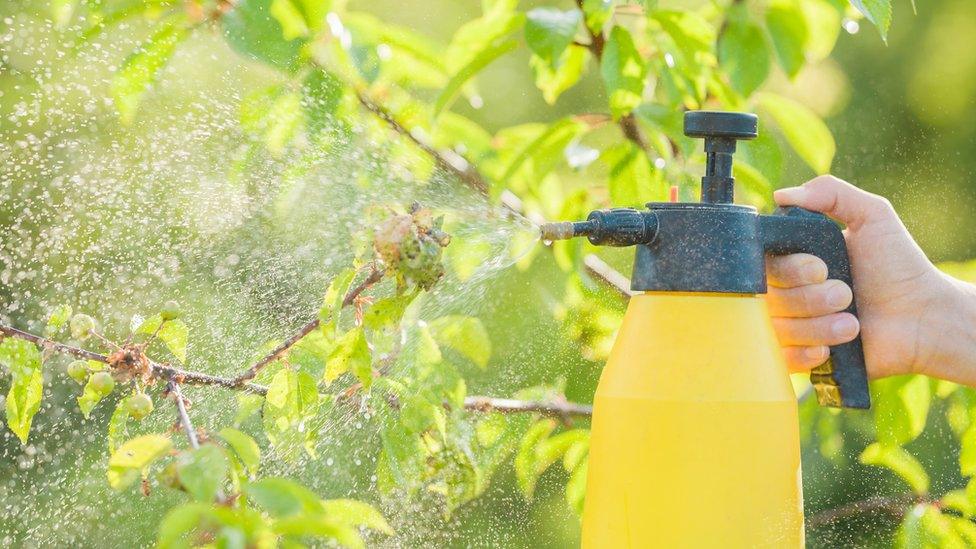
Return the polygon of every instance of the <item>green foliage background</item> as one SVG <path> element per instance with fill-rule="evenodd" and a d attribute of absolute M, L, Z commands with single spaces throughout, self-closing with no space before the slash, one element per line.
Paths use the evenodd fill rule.
<path fill-rule="evenodd" d="M 78 43 L 98 5 L 7 1 L 0 14 L 14 39 L 1 43 L 0 227 L 4 228 L 0 319 L 38 331 L 57 304 L 73 303 L 121 331 L 133 313 L 146 314 L 175 294 L 185 303 L 190 334 L 190 364 L 208 371 L 232 373 L 273 336 L 283 336 L 320 303 L 327 284 L 356 253 L 328 243 L 351 238 L 348 223 L 375 202 L 432 198 L 450 211 L 482 199 L 356 101 L 358 92 L 438 148 L 459 151 L 485 175 L 496 203 L 506 188 L 521 197 L 527 211 L 551 219 L 575 218 L 592 207 L 661 199 L 670 183 L 680 185 L 683 199 L 693 197 L 701 153 L 680 136 L 680 110 L 702 106 L 759 111 L 765 140 L 743 147 L 740 198 L 768 208 L 768 191 L 828 171 L 890 198 L 931 258 L 942 263 L 976 257 L 976 234 L 965 229 L 976 207 L 974 139 L 976 7 L 965 0 L 931 0 L 914 16 L 909 2 L 896 2 L 887 41 L 852 7 L 838 0 L 682 1 L 622 5 L 602 24 L 607 37 L 600 66 L 582 44 L 592 43 L 584 24 L 598 29 L 602 3 L 586 1 L 586 17 L 571 3 L 458 2 L 240 2 L 211 31 L 187 2 L 106 2 L 105 28 Z M 973 391 L 918 378 L 877 382 L 874 415 L 836 413 L 801 404 L 807 516 L 875 496 L 908 495 L 895 514 L 869 513 L 808 531 L 810 546 L 965 546 L 974 540 L 968 518 L 976 507 L 976 490 L 965 487 L 976 469 Z M 406 545 L 563 547 L 575 543 L 579 531 L 569 465 L 547 467 L 546 451 L 562 456 L 584 433 L 531 418 L 506 420 L 500 430 L 517 434 L 502 462 L 480 470 L 491 482 L 464 477 L 447 482 L 455 496 L 418 498 L 410 507 L 377 494 L 377 451 L 390 440 L 379 435 L 416 419 L 389 412 L 362 428 L 335 422 L 300 469 L 266 455 L 264 470 L 300 479 L 322 497 L 354 497 L 378 504 Z M 442 314 L 480 317 L 492 343 L 487 368 L 455 356 L 469 393 L 509 396 L 533 386 L 535 397 L 562 392 L 572 401 L 589 402 L 624 302 L 584 274 L 582 245 L 574 243 L 524 257 L 517 266 L 472 287 L 457 282 L 486 252 L 469 249 L 449 262 L 449 284 L 479 293 L 467 305 L 434 296 L 422 304 Z M 30 452 L 9 432 L 0 441 L 0 496 L 11 505 L 3 512 L 0 541 L 93 545 L 146 543 L 154 539 L 159 517 L 185 497 L 159 488 L 150 498 L 105 490 L 105 434 L 111 409 L 97 407 L 87 422 L 70 407 L 78 389 L 68 379 L 48 373 L 49 392 L 32 428 Z M 86 137 L 121 165 L 117 182 L 90 178 L 87 189 L 50 180 L 80 171 L 61 150 L 35 164 L 22 155 L 39 134 L 69 135 L 81 119 Z M 63 94 L 49 90 L 35 106 L 29 83 L 32 66 L 71 67 L 58 52 L 83 51 L 97 44 L 109 44 L 108 67 L 64 73 L 82 85 Z M 118 273 L 112 261 L 128 266 L 166 250 L 173 242 L 204 243 L 220 252 L 181 260 L 181 278 Z M 215 432 L 236 415 L 228 394 L 197 388 L 197 418 Z M 195 210 L 211 183 L 256 219 L 224 225 L 216 212 Z M 217 181 L 179 181 L 185 173 L 147 165 L 137 149 L 113 154 L 111 143 L 136 149 L 153 141 L 155 156 L 176 158 Z M 226 253 L 239 254 L 254 271 L 211 283 Z M 157 221 L 152 228 L 128 221 L 124 202 L 104 199 L 112 192 L 133 195 L 139 216 Z M 68 224 L 73 235 L 54 256 L 42 241 Z M 885 0 L 861 4 L 884 29 L 890 20 Z M 90 112 L 80 110 L 82 88 L 107 99 Z M 630 253 L 600 250 L 603 257 L 626 273 Z M 296 187 L 307 173 L 323 174 L 331 188 Z M 647 145 L 646 152 L 622 135 L 635 124 Z M 489 421 L 458 417 L 450 425 L 475 429 Z M 25 220 L 21 213 L 41 201 L 55 205 Z M 945 266 L 960 277 L 973 277 L 972 268 L 962 263 Z M 557 71 L 584 70 L 571 88 Z M 307 260 L 289 253 L 316 238 Z M 152 427 L 163 431 L 170 420 L 155 413 Z M 86 212 L 86 199 L 110 208 Z M 350 43 L 342 44 L 340 28 L 352 29 Z M 18 376 L 0 379 L 4 394 Z M 206 124 L 217 136 L 192 134 Z M 372 152 L 364 159 L 352 150 L 358 145 Z M 70 266 L 87 257 L 84 273 Z M 202 1 L 203 14 L 220 6 Z M 92 242 L 111 245 L 87 252 Z"/>

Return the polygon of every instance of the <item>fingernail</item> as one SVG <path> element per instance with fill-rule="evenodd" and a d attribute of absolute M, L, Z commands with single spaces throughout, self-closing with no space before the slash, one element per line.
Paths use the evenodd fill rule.
<path fill-rule="evenodd" d="M 858 325 L 855 319 L 845 315 L 833 322 L 832 329 L 833 332 L 836 337 L 844 339 L 852 339 L 857 333 Z"/>
<path fill-rule="evenodd" d="M 827 347 L 823 346 L 818 346 L 814 347 L 807 347 L 803 353 L 812 361 L 822 361 L 826 360 L 829 351 Z"/>
<path fill-rule="evenodd" d="M 838 282 L 829 289 L 826 297 L 828 306 L 837 309 L 845 308 L 849 303 L 849 291 L 844 283 Z"/>
<path fill-rule="evenodd" d="M 774 200 L 780 204 L 795 204 L 801 202 L 805 198 L 807 191 L 804 187 L 789 187 L 774 191 Z"/>
<path fill-rule="evenodd" d="M 804 279 L 810 283 L 814 283 L 821 282 L 827 279 L 827 272 L 825 264 L 821 261 L 815 259 L 807 260 L 802 267 Z"/>

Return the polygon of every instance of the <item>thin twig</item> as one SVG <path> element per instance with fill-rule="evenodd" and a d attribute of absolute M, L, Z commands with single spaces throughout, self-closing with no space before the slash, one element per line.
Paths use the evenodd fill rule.
<path fill-rule="evenodd" d="M 533 412 L 562 419 L 573 418 L 589 418 L 592 414 L 592 406 L 567 401 L 563 399 L 549 402 L 541 401 L 531 401 L 483 396 L 467 396 L 464 401 L 464 408 L 469 411 L 511 413 L 529 413 Z"/>
<path fill-rule="evenodd" d="M 11 326 L 0 324 L 0 334 L 9 337 L 13 337 L 31 342 L 37 344 L 40 348 L 49 349 L 80 358 L 90 360 L 107 363 L 107 356 L 80 348 L 56 342 L 46 338 L 17 329 Z"/>
<path fill-rule="evenodd" d="M 240 385 L 232 378 L 221 377 L 203 373 L 185 370 L 156 362 L 150 361 L 153 373 L 168 380 L 172 379 L 184 383 L 199 385 L 214 385 L 237 389 L 262 394 L 266 393 L 266 388 L 259 385 L 251 384 Z M 6 325 L 0 324 L 0 336 L 13 337 L 34 343 L 43 349 L 57 352 L 78 358 L 104 363 L 108 363 L 108 357 L 102 354 L 58 342 Z"/>
<path fill-rule="evenodd" d="M 301 327 L 298 331 L 289 337 L 269 353 L 233 380 L 233 384 L 239 386 L 251 380 L 265 367 L 278 359 L 304 337 L 319 327 L 321 321 L 316 318 Z M 384 272 L 374 267 L 366 278 L 358 285 L 348 291 L 342 302 L 342 307 L 346 307 L 352 304 L 357 297 L 382 278 Z"/>
<path fill-rule="evenodd" d="M 924 500 L 918 496 L 913 494 L 900 494 L 891 496 L 875 496 L 859 501 L 846 504 L 839 507 L 818 512 L 806 519 L 807 528 L 813 529 L 859 515 L 863 514 L 879 512 L 887 514 L 897 518 L 903 515 L 910 506 Z"/>
<path fill-rule="evenodd" d="M 180 423 L 185 432 L 191 447 L 194 449 L 199 449 L 199 443 L 196 431 L 192 424 L 186 408 L 184 398 L 177 382 L 170 380 L 167 385 L 167 389 L 170 393 L 175 402 Z"/>
<path fill-rule="evenodd" d="M 470 161 L 453 151 L 438 151 L 401 124 L 394 115 L 373 101 L 362 92 L 356 90 L 357 99 L 364 108 L 374 114 L 388 125 L 393 131 L 409 140 L 431 157 L 440 168 L 454 175 L 467 185 L 485 196 L 489 194 L 489 182 Z M 585 262 L 589 273 L 614 288 L 620 295 L 631 296 L 629 282 L 626 277 L 609 267 L 593 254 L 587 254 Z M 510 199 L 506 200 L 503 196 L 502 205 L 511 211 L 520 215 L 525 213 L 520 199 L 508 192 Z M 621 123 L 625 125 L 633 124 L 631 135 L 637 136 L 642 144 L 642 138 L 634 120 Z M 599 264 L 603 266 L 600 270 L 595 270 L 590 267 L 590 263 Z M 602 41 L 599 47 L 602 52 Z M 586 45 L 592 49 L 593 45 Z M 642 147 L 646 150 L 646 144 Z"/>

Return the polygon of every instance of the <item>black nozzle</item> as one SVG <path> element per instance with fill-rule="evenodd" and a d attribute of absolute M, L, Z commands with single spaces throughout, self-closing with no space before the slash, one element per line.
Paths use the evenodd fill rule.
<path fill-rule="evenodd" d="M 586 221 L 549 223 L 543 224 L 540 228 L 543 240 L 551 241 L 568 239 L 585 235 L 592 244 L 597 245 L 621 247 L 639 244 L 647 244 L 654 240 L 657 230 L 657 218 L 653 212 L 626 208 L 617 208 L 592 211 Z"/>
<path fill-rule="evenodd" d="M 736 140 L 748 140 L 758 137 L 758 119 L 756 115 L 748 113 L 709 111 L 690 111 L 685 113 L 684 122 L 684 131 L 687 136 L 704 138 L 706 157 L 706 172 L 702 179 L 701 201 L 705 203 L 732 203 L 734 186 L 733 171 L 733 155 L 736 149 Z"/>

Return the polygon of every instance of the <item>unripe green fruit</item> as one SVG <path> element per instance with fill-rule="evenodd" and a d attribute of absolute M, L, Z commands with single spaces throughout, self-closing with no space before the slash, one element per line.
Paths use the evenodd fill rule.
<path fill-rule="evenodd" d="M 92 375 L 89 381 L 95 391 L 102 395 L 108 395 L 114 388 L 115 384 L 115 380 L 109 372 L 103 371 L 101 372 L 97 372 Z"/>
<path fill-rule="evenodd" d="M 67 370 L 68 376 L 80 384 L 84 383 L 87 379 L 89 375 L 87 361 L 79 359 L 71 362 L 68 366 Z"/>
<path fill-rule="evenodd" d="M 138 393 L 133 395 L 128 399 L 126 404 L 128 413 L 131 417 L 137 420 L 141 420 L 151 413 L 153 411 L 154 407 L 151 397 L 144 393 Z"/>
<path fill-rule="evenodd" d="M 71 334 L 73 338 L 81 340 L 87 339 L 90 335 L 90 331 L 96 329 L 96 322 L 91 316 L 79 313 L 74 315 L 71 319 L 69 323 Z"/>
<path fill-rule="evenodd" d="M 164 321 L 175 320 L 181 316 L 181 310 L 179 304 L 174 300 L 170 300 L 165 302 L 161 310 L 161 316 Z"/>

